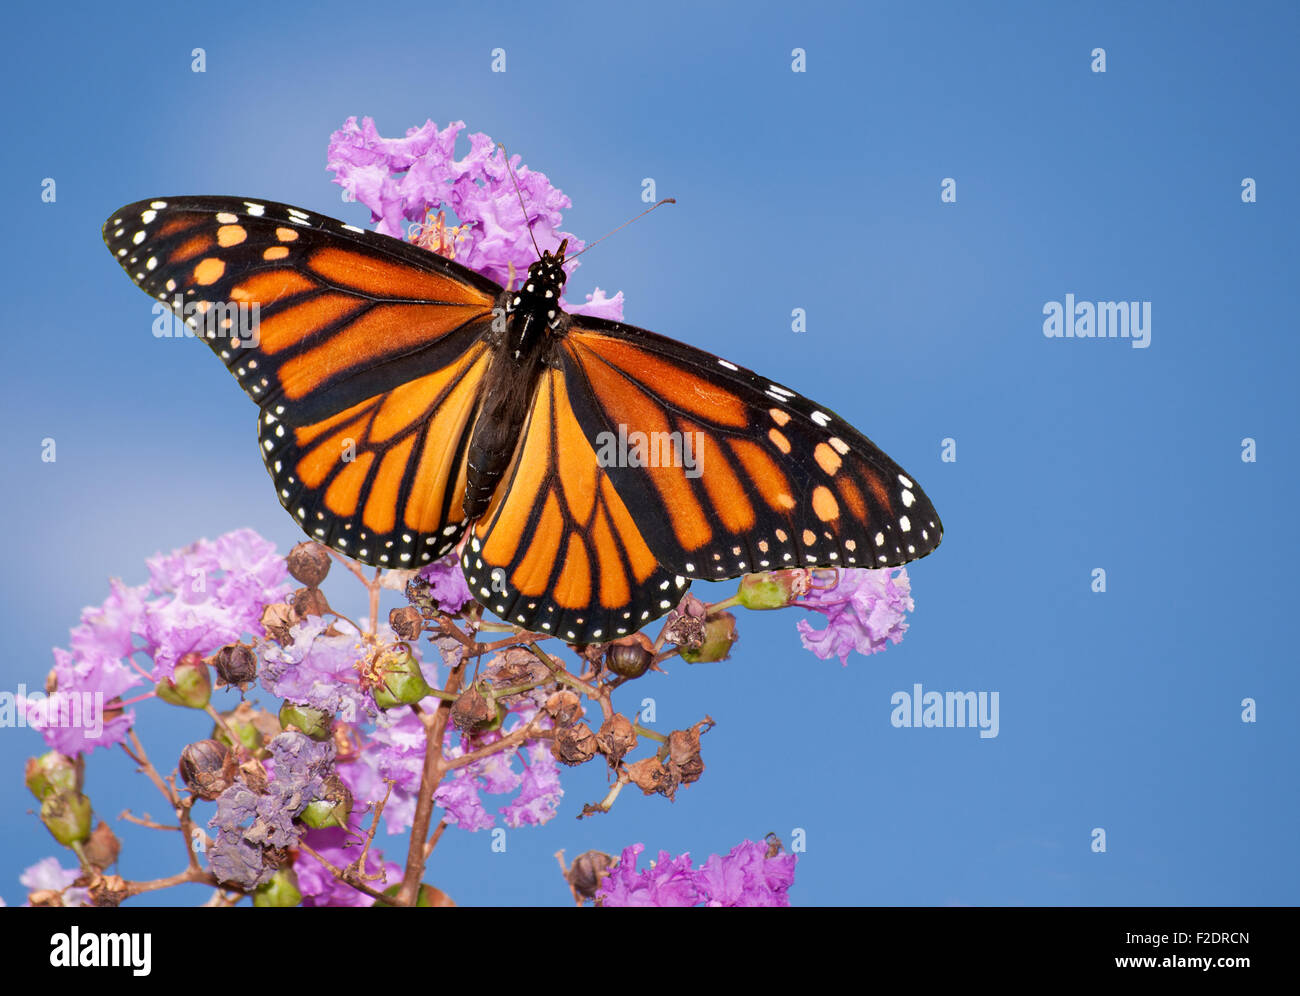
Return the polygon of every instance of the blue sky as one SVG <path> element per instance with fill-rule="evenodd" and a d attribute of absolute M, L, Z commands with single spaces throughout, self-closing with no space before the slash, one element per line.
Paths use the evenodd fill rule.
<path fill-rule="evenodd" d="M 305 14 L 244 2 L 162 14 L 57 3 L 9 14 L 11 52 L 0 68 L 14 123 L 0 175 L 10 194 L 3 338 L 5 559 L 0 690 L 39 685 L 83 606 L 103 600 L 109 575 L 140 583 L 147 555 L 248 525 L 288 549 L 298 530 L 277 504 L 255 448 L 254 409 L 204 348 L 151 336 L 149 303 L 103 249 L 98 228 L 117 206 L 145 197 L 193 193 L 257 195 L 363 224 L 364 208 L 343 204 L 324 167 L 327 136 L 350 115 L 373 115 L 383 134 L 457 118 L 503 142 L 573 197 L 565 227 L 592 240 L 638 212 L 643 177 L 679 201 L 587 254 L 569 292 L 624 290 L 627 319 L 768 373 L 846 416 L 917 477 L 945 519 L 944 546 L 910 569 L 917 608 L 905 642 L 875 657 L 821 663 L 800 648 L 791 612 L 741 616 L 741 640 L 728 663 L 673 667 L 640 683 L 666 729 L 712 714 L 704 779 L 668 802 L 626 794 L 608 817 L 574 819 L 606 786 L 594 765 L 570 774 L 561 815 L 541 830 L 511 832 L 504 854 L 485 835 L 446 834 L 425 877 L 463 903 L 565 904 L 552 853 L 645 845 L 701 858 L 772 831 L 806 838 L 791 899 L 797 904 L 1294 904 L 1298 899 L 1295 671 L 1296 430 L 1297 10 L 1288 4 L 813 5 L 449 4 L 390 15 L 326 1 Z M 180 868 L 180 845 L 115 820 L 122 808 L 166 814 L 160 799 L 118 752 L 89 759 L 88 794 L 125 840 L 121 874 L 148 879 Z M 43 744 L 28 730 L 0 729 L 1 897 L 21 902 L 20 871 L 57 848 L 32 814 L 20 767 Z M 919 683 L 927 690 L 998 692 L 1000 733 L 892 727 L 890 697 Z M 1151 343 L 1044 337 L 1043 307 L 1066 298 L 1152 302 Z M 178 710 L 150 702 L 139 711 L 146 746 L 161 759 L 206 732 Z M 807 309 L 808 331 L 790 331 L 794 307 Z M 193 48 L 206 49 L 207 72 L 190 72 Z M 491 73 L 492 49 L 506 49 L 507 72 Z M 940 201 L 943 178 L 956 180 L 956 203 Z M 791 72 L 792 49 L 805 49 L 807 72 Z M 57 180 L 57 201 L 41 201 L 43 178 Z M 56 439 L 57 462 L 41 462 L 44 438 Z M 1256 181 L 1257 202 L 1242 202 L 1242 179 Z M 1257 702 L 1258 722 L 1241 721 L 1245 698 Z M 1091 850 L 1095 827 L 1106 829 L 1106 852 Z M 1106 570 L 1107 591 L 1092 591 L 1093 569 Z M 158 900 L 201 902 L 199 889 Z"/>

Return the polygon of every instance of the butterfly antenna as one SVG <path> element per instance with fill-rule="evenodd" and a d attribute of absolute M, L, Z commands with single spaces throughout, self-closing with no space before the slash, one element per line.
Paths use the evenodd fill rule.
<path fill-rule="evenodd" d="M 528 219 L 528 214 L 522 194 L 513 170 L 510 165 L 508 154 L 503 143 L 498 143 L 498 147 L 502 153 L 507 170 L 512 180 L 523 214 L 526 226 L 538 257 L 541 260 L 542 254 L 533 236 L 531 224 Z"/>
<path fill-rule="evenodd" d="M 566 262 L 573 260 L 606 239 L 615 234 L 664 204 L 676 204 L 675 198 L 666 198 L 659 201 L 627 222 L 593 242 L 584 247 L 580 252 L 571 255 L 566 258 Z"/>

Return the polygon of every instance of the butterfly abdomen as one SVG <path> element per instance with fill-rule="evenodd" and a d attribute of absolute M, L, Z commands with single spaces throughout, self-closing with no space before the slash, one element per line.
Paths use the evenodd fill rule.
<path fill-rule="evenodd" d="M 468 451 L 466 486 L 463 507 L 465 518 L 475 520 L 486 511 L 517 446 L 536 384 L 539 365 L 536 352 L 528 355 L 528 363 L 520 364 L 508 355 L 498 352 L 494 357 L 486 379 L 483 402 L 474 427 Z"/>

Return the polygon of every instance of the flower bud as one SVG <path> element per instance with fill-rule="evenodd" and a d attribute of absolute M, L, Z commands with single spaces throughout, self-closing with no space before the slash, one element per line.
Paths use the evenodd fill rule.
<path fill-rule="evenodd" d="M 440 610 L 433 596 L 430 581 L 418 574 L 407 581 L 404 594 L 406 598 L 417 611 L 426 611 L 435 612 Z"/>
<path fill-rule="evenodd" d="M 392 609 L 389 616 L 389 624 L 399 638 L 403 640 L 413 641 L 418 640 L 423 630 L 424 622 L 422 614 L 417 608 L 411 605 Z"/>
<path fill-rule="evenodd" d="M 729 656 L 731 648 L 738 639 L 734 614 L 723 611 L 707 617 L 704 627 L 704 638 L 698 648 L 682 647 L 679 652 L 682 659 L 689 663 L 712 662 L 726 660 Z"/>
<path fill-rule="evenodd" d="M 578 695 L 569 689 L 563 689 L 552 694 L 545 703 L 544 710 L 553 717 L 558 726 L 566 726 L 576 721 L 584 715 L 584 710 Z"/>
<path fill-rule="evenodd" d="M 566 877 L 571 887 L 578 896 L 585 899 L 594 898 L 603 880 L 609 873 L 609 869 L 616 859 L 612 856 L 603 852 L 590 850 L 578 856 L 571 865 Z"/>
<path fill-rule="evenodd" d="M 174 705 L 202 710 L 209 704 L 212 688 L 211 678 L 208 665 L 198 653 L 192 651 L 187 653 L 175 664 L 172 677 L 158 682 L 156 688 L 157 694 L 160 699 Z"/>
<path fill-rule="evenodd" d="M 627 765 L 626 770 L 631 781 L 647 795 L 662 794 L 670 797 L 675 788 L 670 774 L 657 757 L 648 757 Z"/>
<path fill-rule="evenodd" d="M 251 648 L 240 643 L 236 643 L 220 648 L 212 659 L 219 683 L 225 686 L 234 686 L 243 689 L 255 680 L 257 675 L 257 657 Z"/>
<path fill-rule="evenodd" d="M 742 578 L 737 593 L 739 604 L 751 610 L 767 610 L 781 608 L 792 604 L 798 598 L 807 593 L 809 586 L 809 571 L 804 569 L 783 569 L 746 575 Z"/>
<path fill-rule="evenodd" d="M 314 740 L 323 741 L 332 738 L 333 715 L 326 711 L 309 705 L 284 701 L 278 715 L 278 719 L 282 729 L 295 728 Z"/>
<path fill-rule="evenodd" d="M 181 776 L 186 785 L 199 797 L 208 800 L 214 800 L 233 784 L 238 772 L 238 766 L 229 746 L 214 739 L 205 739 L 187 745 L 182 752 L 178 765 Z"/>
<path fill-rule="evenodd" d="M 474 732 L 486 726 L 496 717 L 497 711 L 485 696 L 476 683 L 464 691 L 457 699 L 451 708 L 451 718 L 456 727 L 467 732 Z"/>
<path fill-rule="evenodd" d="M 66 902 L 62 890 L 52 889 L 37 889 L 28 894 L 27 904 L 34 908 L 52 908 L 77 907 L 81 906 L 81 902 Z"/>
<path fill-rule="evenodd" d="M 260 760 L 252 758 L 239 765 L 238 772 L 238 780 L 243 782 L 251 791 L 258 795 L 265 795 L 269 787 L 269 779 L 266 769 Z"/>
<path fill-rule="evenodd" d="M 123 901 L 129 897 L 129 889 L 125 880 L 119 875 L 104 875 L 96 873 L 91 874 L 87 889 L 91 904 L 96 907 L 118 907 Z"/>
<path fill-rule="evenodd" d="M 567 765 L 576 766 L 592 759 L 597 751 L 596 737 L 586 723 L 579 723 L 556 729 L 551 746 L 552 755 L 559 761 Z"/>
<path fill-rule="evenodd" d="M 637 678 L 646 673 L 653 660 L 653 645 L 645 634 L 639 632 L 609 644 L 604 661 L 609 670 L 615 674 L 627 678 Z"/>
<path fill-rule="evenodd" d="M 330 609 L 327 598 L 320 589 L 311 587 L 296 589 L 292 596 L 292 605 L 296 618 L 300 620 L 313 616 L 324 616 Z"/>
<path fill-rule="evenodd" d="M 774 832 L 768 832 L 764 838 L 766 846 L 765 858 L 770 859 L 776 857 L 784 851 L 784 846 L 780 837 Z"/>
<path fill-rule="evenodd" d="M 617 765 L 625 755 L 636 747 L 638 740 L 634 726 L 626 716 L 616 713 L 605 719 L 596 735 L 596 746 L 606 756 L 611 766 Z"/>
<path fill-rule="evenodd" d="M 430 694 L 430 689 L 424 678 L 418 661 L 406 644 L 398 643 L 380 653 L 374 663 L 371 676 L 373 697 L 377 706 L 384 710 L 400 705 L 417 703 Z"/>
<path fill-rule="evenodd" d="M 264 608 L 260 621 L 262 627 L 270 638 L 283 647 L 291 645 L 291 627 L 297 622 L 291 605 L 281 602 L 269 604 Z"/>
<path fill-rule="evenodd" d="M 327 577 L 330 567 L 330 556 L 327 549 L 320 544 L 310 541 L 304 541 L 295 545 L 290 551 L 287 557 L 288 572 L 302 584 L 309 587 L 317 587 Z"/>
<path fill-rule="evenodd" d="M 277 718 L 262 710 L 255 709 L 246 702 L 241 702 L 235 709 L 220 714 L 226 725 L 216 724 L 210 736 L 227 746 L 234 747 L 226 731 L 227 726 L 239 741 L 239 746 L 255 755 L 264 756 L 264 743 L 272 739 L 282 731 Z"/>
<path fill-rule="evenodd" d="M 455 906 L 454 902 L 441 890 L 428 884 L 422 883 L 418 889 L 416 907 L 448 907 Z M 384 895 L 395 899 L 401 888 L 400 883 L 384 890 Z M 372 907 L 393 908 L 394 904 L 383 900 L 376 900 Z"/>
<path fill-rule="evenodd" d="M 346 785 L 337 774 L 331 774 L 324 782 L 324 797 L 310 801 L 298 818 L 308 826 L 317 829 L 336 827 L 347 831 L 349 824 L 349 817 L 353 808 L 353 797 Z"/>
<path fill-rule="evenodd" d="M 110 828 L 104 821 L 100 821 L 91 834 L 89 839 L 83 848 L 83 853 L 88 862 L 102 869 L 111 866 L 117 861 L 121 847 L 121 843 Z"/>
<path fill-rule="evenodd" d="M 63 791 L 76 791 L 82 788 L 82 765 L 72 758 L 55 751 L 50 751 L 37 758 L 32 758 L 27 761 L 25 769 L 25 783 L 39 801 L 53 793 Z"/>
<path fill-rule="evenodd" d="M 253 907 L 272 908 L 284 908 L 298 906 L 303 897 L 298 887 L 296 874 L 291 866 L 285 866 L 276 870 L 270 880 L 254 889 L 252 896 Z"/>
<path fill-rule="evenodd" d="M 675 779 L 686 784 L 698 781 L 704 770 L 705 766 L 701 756 L 700 734 L 703 723 L 685 730 L 674 730 L 669 735 L 667 743 L 660 751 L 661 758 L 666 754 L 666 766 Z"/>
<path fill-rule="evenodd" d="M 668 613 L 662 634 L 664 642 L 673 644 L 683 648 L 698 648 L 705 639 L 704 625 L 708 607 L 694 595 L 688 592 L 682 599 L 677 607 Z"/>
<path fill-rule="evenodd" d="M 66 846 L 86 841 L 90 837 L 91 828 L 92 806 L 90 800 L 83 794 L 74 790 L 65 790 L 49 794 L 41 804 L 40 818 L 57 841 Z"/>

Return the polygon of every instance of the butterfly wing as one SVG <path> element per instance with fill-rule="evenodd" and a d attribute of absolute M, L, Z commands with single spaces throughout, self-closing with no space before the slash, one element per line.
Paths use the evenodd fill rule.
<path fill-rule="evenodd" d="M 484 340 L 501 287 L 463 267 L 416 246 L 279 203 L 230 197 L 170 197 L 122 207 L 104 226 L 104 240 L 130 277 L 214 350 L 261 409 L 258 427 L 261 450 L 281 501 L 309 535 L 371 565 L 415 567 L 449 550 L 462 534 L 465 454 L 489 357 Z"/>
<path fill-rule="evenodd" d="M 638 524 L 658 564 L 687 578 L 717 580 L 761 570 L 811 565 L 874 568 L 903 564 L 932 552 L 940 543 L 943 528 L 934 507 L 914 479 L 844 419 L 768 379 L 693 347 L 622 323 L 579 317 L 570 325 L 560 347 L 561 366 L 575 417 L 588 439 L 610 443 L 603 451 L 604 472 Z"/>
<path fill-rule="evenodd" d="M 572 407 L 572 390 L 565 371 L 552 366 L 543 371 L 517 449 L 488 510 L 475 522 L 461 562 L 473 596 L 507 622 L 581 643 L 612 639 L 637 630 L 675 605 L 689 582 L 659 564 L 641 533 L 645 520 L 635 518 L 610 479 Z M 652 510 L 651 521 L 669 513 L 660 508 Z"/>

